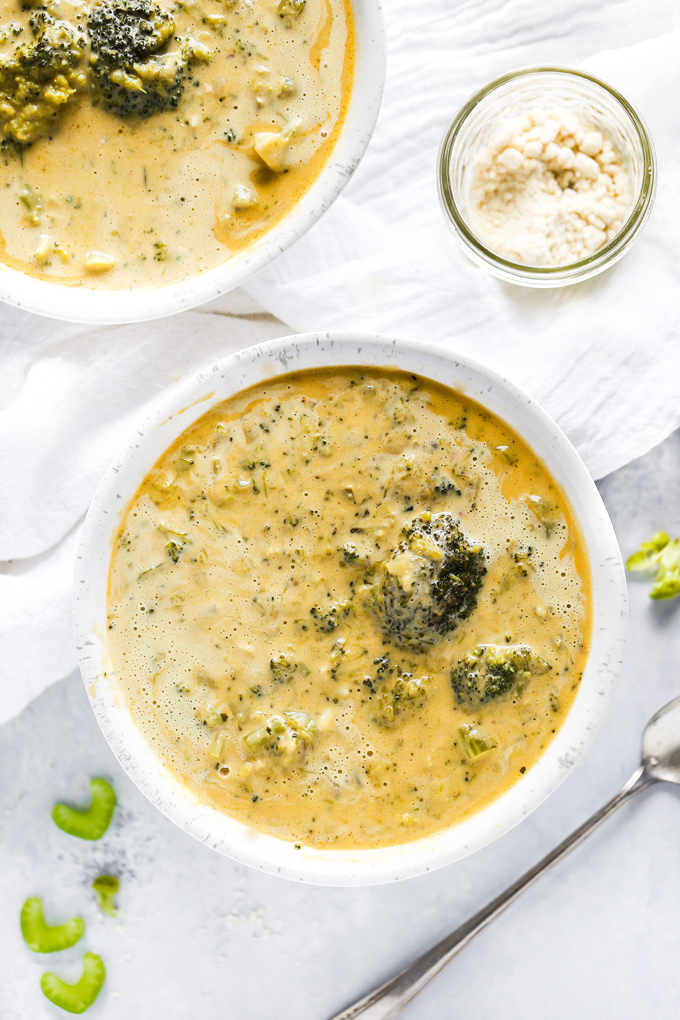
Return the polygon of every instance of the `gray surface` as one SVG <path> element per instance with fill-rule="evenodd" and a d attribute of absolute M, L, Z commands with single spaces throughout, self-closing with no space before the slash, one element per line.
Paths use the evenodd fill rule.
<path fill-rule="evenodd" d="M 108 966 L 108 980 L 98 1003 L 86 1014 L 94 1020 L 188 1020 L 237 1020 L 324 1020 L 454 927 L 517 876 L 617 790 L 637 764 L 641 729 L 651 713 L 680 691 L 680 602 L 656 605 L 647 598 L 647 584 L 631 584 L 630 625 L 625 669 L 605 724 L 584 760 L 551 799 L 516 829 L 477 855 L 430 876 L 376 889 L 336 890 L 301 886 L 252 872 L 223 859 L 174 827 L 146 802 L 119 768 L 97 728 L 78 675 L 52 687 L 0 733 L 0 1020 L 36 1020 L 65 1015 L 44 1001 L 38 985 L 41 972 L 50 968 L 71 981 L 78 975 L 81 951 L 100 951 Z M 598 1018 L 676 1020 L 680 995 L 680 868 L 680 794 L 665 786 L 641 795 L 463 953 L 404 1013 L 405 1020 L 439 1020 L 453 1016 L 489 1020 Z M 625 554 L 660 527 L 680 534 L 680 431 L 650 454 L 606 479 L 600 485 Z M 54 800 L 86 795 L 88 778 L 97 773 L 114 779 L 120 804 L 113 826 L 100 843 L 86 844 L 62 834 L 50 820 Z M 17 927 L 21 902 L 31 894 L 44 895 L 54 921 L 82 912 L 88 928 L 79 947 L 43 959 L 25 950 Z M 121 875 L 120 914 L 115 921 L 98 914 L 89 885 L 101 870 Z"/>

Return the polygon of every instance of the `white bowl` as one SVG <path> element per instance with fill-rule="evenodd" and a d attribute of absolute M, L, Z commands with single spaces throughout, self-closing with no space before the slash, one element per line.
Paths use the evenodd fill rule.
<path fill-rule="evenodd" d="M 74 613 L 81 670 L 99 724 L 118 759 L 142 792 L 166 815 L 198 839 L 239 862 L 288 878 L 330 885 L 376 884 L 417 875 L 453 862 L 498 838 L 538 806 L 563 780 L 589 745 L 604 715 L 622 660 L 626 620 L 626 585 L 617 541 L 599 493 L 579 456 L 559 428 L 539 406 L 510 383 L 484 367 L 434 346 L 375 335 L 332 333 L 288 337 L 242 351 L 215 364 L 176 388 L 127 442 L 106 473 L 96 493 L 82 531 L 75 575 Z M 118 690 L 105 652 L 108 564 L 121 516 L 151 466 L 179 435 L 213 405 L 254 384 L 296 370 L 342 365 L 385 366 L 416 373 L 464 392 L 504 420 L 522 436 L 566 492 L 583 533 L 592 571 L 593 614 L 591 647 L 581 684 L 567 719 L 539 760 L 515 785 L 482 810 L 457 825 L 422 840 L 387 848 L 354 851 L 303 848 L 255 831 L 197 800 L 158 760 L 137 729 Z"/>
<path fill-rule="evenodd" d="M 97 290 L 69 286 L 40 280 L 0 264 L 0 300 L 24 309 L 57 319 L 100 324 L 141 321 L 165 316 L 203 303 L 235 288 L 266 266 L 306 232 L 336 199 L 358 166 L 370 140 L 380 108 L 385 76 L 385 42 L 381 0 L 351 0 L 355 23 L 355 68 L 351 96 L 343 128 L 329 159 L 312 186 L 293 207 L 283 220 L 255 242 L 220 265 L 180 282 L 158 287 L 123 290 Z"/>

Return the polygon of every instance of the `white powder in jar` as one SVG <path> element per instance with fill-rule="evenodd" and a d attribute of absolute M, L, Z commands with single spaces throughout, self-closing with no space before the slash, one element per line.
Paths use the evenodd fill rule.
<path fill-rule="evenodd" d="M 470 227 L 484 245 L 509 260 L 532 266 L 556 266 L 569 264 L 592 254 L 609 241 L 625 222 L 632 203 L 630 175 L 610 139 L 568 110 L 535 111 L 514 119 L 495 134 L 477 157 L 470 195 L 471 207 Z"/>

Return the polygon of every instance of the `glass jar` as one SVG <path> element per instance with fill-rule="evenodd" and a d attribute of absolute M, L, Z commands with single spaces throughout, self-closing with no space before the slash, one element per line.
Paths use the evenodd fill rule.
<path fill-rule="evenodd" d="M 444 136 L 438 156 L 438 186 L 441 203 L 447 219 L 471 259 L 505 281 L 531 287 L 553 287 L 569 285 L 596 275 L 620 259 L 629 248 L 650 214 L 656 187 L 656 161 L 652 141 L 640 116 L 628 101 L 610 86 L 591 75 L 570 68 L 547 66 L 520 69 L 496 79 L 473 95 L 457 114 Z M 475 176 L 478 156 L 504 122 L 537 109 L 570 111 L 590 128 L 600 131 L 612 144 L 629 175 L 631 186 L 631 204 L 625 221 L 616 234 L 600 248 L 578 261 L 554 266 L 527 265 L 506 258 L 485 245 L 471 228 L 471 187 Z"/>

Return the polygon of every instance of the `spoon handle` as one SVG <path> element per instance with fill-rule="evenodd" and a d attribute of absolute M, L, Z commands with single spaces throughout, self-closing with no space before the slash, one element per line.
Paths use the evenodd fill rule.
<path fill-rule="evenodd" d="M 658 781 L 640 766 L 618 794 L 501 894 L 490 902 L 472 917 L 390 980 L 330 1020 L 351 1020 L 363 1013 L 365 1020 L 393 1020 L 430 980 L 434 977 L 466 946 L 525 891 L 583 841 L 621 806 L 638 793 Z"/>

